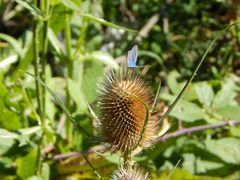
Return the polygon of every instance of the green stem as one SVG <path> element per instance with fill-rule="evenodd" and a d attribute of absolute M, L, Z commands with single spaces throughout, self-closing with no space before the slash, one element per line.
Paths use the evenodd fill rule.
<path fill-rule="evenodd" d="M 67 69 L 67 77 L 71 79 L 72 79 L 73 75 L 73 63 L 72 59 L 71 44 L 71 36 L 70 23 L 69 25 L 70 19 L 69 14 L 66 13 L 65 16 L 65 27 L 64 31 L 65 37 L 66 51 Z M 67 138 L 69 142 L 69 144 L 71 144 L 73 137 L 73 126 L 70 120 L 68 119 L 66 122 L 66 132 Z M 66 88 L 66 106 L 69 110 L 71 105 L 70 95 L 68 91 L 68 88 Z M 68 85 L 68 80 L 67 83 Z M 67 8 L 66 9 L 67 11 Z"/>
<path fill-rule="evenodd" d="M 46 65 L 47 55 L 48 39 L 47 35 L 49 23 L 48 20 L 49 13 L 48 15 L 49 9 L 49 4 L 48 0 L 45 0 L 43 5 L 42 9 L 44 13 L 43 30 L 42 43 L 43 43 L 41 63 L 42 70 L 41 74 L 41 78 L 43 81 L 44 83 L 46 80 Z M 46 119 L 45 115 L 46 111 L 46 106 L 45 108 L 46 100 L 46 92 L 45 88 L 42 88 L 42 100 L 41 98 L 42 104 L 42 115 L 41 113 L 42 119 L 42 126 L 45 127 Z"/>
<path fill-rule="evenodd" d="M 38 65 L 39 57 L 38 40 L 38 32 L 37 27 L 38 21 L 35 17 L 33 20 L 33 26 L 32 30 L 33 36 L 33 48 L 34 66 L 34 72 L 35 76 L 39 77 L 39 70 Z M 40 96 L 40 91 L 39 82 L 36 80 L 35 79 L 36 95 L 37 97 L 38 111 L 40 115 L 42 114 Z M 39 144 L 37 149 L 36 166 L 36 173 L 39 173 L 41 168 L 41 145 Z M 35 1 L 33 3 L 37 6 L 35 7 L 39 7 L 38 1 L 37 0 L 33 0 Z M 42 124 L 42 120 L 40 120 L 39 125 L 41 125 Z"/>
<path fill-rule="evenodd" d="M 40 74 L 40 77 L 45 83 L 46 79 L 46 63 L 47 57 L 48 39 L 47 35 L 48 29 L 48 23 L 49 9 L 49 5 L 50 5 L 48 0 L 44 0 L 46 1 L 40 1 L 41 5 L 41 10 L 43 13 L 44 18 L 43 23 L 43 28 L 42 41 L 42 46 L 41 55 L 42 53 L 41 62 L 41 68 L 42 70 Z M 46 106 L 45 108 L 46 100 L 46 92 L 45 88 L 41 88 L 41 94 L 39 94 L 39 101 L 41 106 L 40 107 L 41 111 L 40 115 L 41 119 L 41 125 L 43 132 L 38 146 L 37 159 L 37 174 L 40 175 L 41 175 L 42 163 L 41 148 L 42 149 L 44 145 L 44 139 L 45 133 L 44 133 L 46 125 L 46 115 L 45 117 L 46 111 Z M 39 0 L 37 3 L 39 4 Z"/>

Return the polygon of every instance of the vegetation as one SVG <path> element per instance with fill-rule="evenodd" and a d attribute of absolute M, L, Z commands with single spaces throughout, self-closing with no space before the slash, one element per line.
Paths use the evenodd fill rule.
<path fill-rule="evenodd" d="M 85 0 L 1 0 L 0 5 L 0 146 L 0 179 L 45 179 L 117 179 L 121 177 L 143 179 L 147 177 L 154 179 L 240 179 L 240 173 L 240 65 L 239 0 L 221 0 L 202 1 L 198 0 L 187 1 L 159 0 L 126 1 L 122 0 L 103 1 Z M 137 134 L 131 146 L 114 146 L 114 134 L 110 133 L 116 128 L 122 137 L 121 127 L 125 127 L 124 120 L 116 124 L 112 122 L 109 113 L 107 121 L 103 122 L 104 114 L 104 107 L 109 105 L 105 98 L 109 94 L 116 92 L 112 90 L 105 92 L 106 78 L 111 70 L 118 72 L 122 64 L 127 64 L 127 54 L 136 43 L 138 47 L 137 67 L 134 72 L 139 75 L 139 82 L 148 81 L 148 87 L 139 86 L 140 90 L 150 87 L 156 101 L 155 109 L 151 111 L 148 97 L 134 93 L 135 89 L 131 89 L 128 98 L 135 102 L 136 107 L 141 107 L 141 111 L 129 121 L 139 118 L 142 129 L 138 129 L 131 124 L 130 128 L 136 128 Z M 148 148 L 144 147 L 146 136 L 152 135 L 147 126 L 155 112 L 158 116 L 159 128 Z M 186 88 L 182 96 L 178 96 L 184 86 L 193 76 L 193 80 Z M 197 73 L 194 73 L 200 60 L 204 60 Z M 177 97 L 181 98 L 175 106 L 171 106 Z M 111 131 L 106 130 L 108 122 L 111 126 Z M 98 116 L 102 118 L 100 128 Z M 172 112 L 164 115 L 172 107 Z M 129 142 L 119 138 L 122 143 Z M 127 79 L 115 78 L 124 81 Z M 101 107 L 100 102 L 106 106 Z M 109 133 L 111 137 L 106 140 Z"/>

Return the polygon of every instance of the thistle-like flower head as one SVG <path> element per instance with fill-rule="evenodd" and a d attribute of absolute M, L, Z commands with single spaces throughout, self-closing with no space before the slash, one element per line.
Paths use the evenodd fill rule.
<path fill-rule="evenodd" d="M 153 102 L 153 98 L 149 84 L 144 81 L 137 73 L 133 67 L 126 67 L 126 66 L 114 72 L 113 71 L 110 75 L 106 75 L 106 79 L 100 86 L 100 94 L 98 98 L 98 104 L 100 112 L 99 120 L 100 122 L 100 129 L 101 133 L 105 140 L 110 146 L 113 151 L 120 151 L 126 154 L 136 149 L 137 149 L 149 146 L 151 139 L 156 132 L 157 128 L 155 125 L 157 120 L 157 116 L 150 112 L 151 107 Z"/>

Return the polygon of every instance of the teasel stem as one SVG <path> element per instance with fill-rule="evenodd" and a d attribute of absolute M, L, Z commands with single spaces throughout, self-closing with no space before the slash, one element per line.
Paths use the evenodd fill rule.
<path fill-rule="evenodd" d="M 35 17 L 33 17 L 32 34 L 33 32 L 33 53 L 34 61 L 33 59 L 34 67 L 34 72 L 35 76 L 39 77 L 39 69 L 38 65 L 39 61 L 39 57 L 38 40 L 38 19 Z M 41 97 L 39 83 L 35 78 L 36 95 L 38 107 L 38 112 L 40 115 L 40 119 L 38 122 L 39 125 L 42 125 L 43 120 L 42 117 L 42 109 L 40 97 Z M 36 167 L 35 172 L 36 174 L 40 174 L 41 168 L 41 160 L 42 162 L 41 154 L 41 150 L 42 138 L 40 139 L 40 143 L 37 147 L 36 163 Z M 38 0 L 34 0 L 33 2 L 36 7 L 39 7 L 39 2 Z"/>
<path fill-rule="evenodd" d="M 67 12 L 65 15 L 65 19 L 64 23 L 65 23 L 64 33 L 65 37 L 66 53 L 67 72 L 67 76 L 69 78 L 67 79 L 72 79 L 73 73 L 73 62 L 71 48 L 71 37 L 70 20 L 70 16 Z M 69 142 L 69 144 L 72 144 L 73 136 L 73 126 L 70 120 L 71 119 L 67 119 L 66 124 L 66 131 L 67 139 Z M 68 89 L 69 88 L 66 88 L 66 106 L 69 110 L 71 108 L 71 104 L 70 95 Z M 65 7 L 65 11 L 67 11 L 69 9 Z M 67 85 L 68 87 L 68 80 L 67 81 Z"/>
<path fill-rule="evenodd" d="M 41 70 L 42 70 L 40 74 L 41 79 L 45 82 L 46 78 L 46 61 L 47 57 L 48 39 L 47 33 L 48 29 L 49 11 L 50 4 L 49 0 L 44 0 L 46 1 L 36 1 L 34 2 L 38 7 L 40 3 L 40 8 L 44 18 L 43 19 L 43 26 L 42 47 L 43 47 L 41 50 L 42 55 L 41 60 Z M 37 96 L 39 95 L 41 96 L 41 100 L 39 97 L 39 105 L 41 105 L 41 109 L 40 113 L 41 121 L 42 133 L 38 147 L 37 154 L 37 162 L 36 160 L 37 165 L 36 170 L 38 175 L 41 175 L 42 163 L 41 149 L 42 149 L 44 145 L 44 141 L 46 124 L 46 111 L 45 107 L 46 99 L 46 93 L 45 88 L 41 88 L 41 93 L 37 94 Z M 34 51 L 34 56 L 37 57 L 38 57 L 38 50 L 36 49 Z M 37 37 L 35 33 L 37 33 L 37 31 L 33 33 L 35 34 L 34 44 L 37 45 L 35 41 L 37 41 Z M 35 69 L 35 73 L 38 72 L 38 69 L 37 70 Z M 36 61 L 35 68 L 38 68 L 36 67 L 37 63 Z M 38 77 L 38 73 L 36 74 Z"/>
<path fill-rule="evenodd" d="M 42 41 L 43 45 L 42 52 L 41 65 L 42 71 L 40 75 L 40 76 L 44 83 L 46 80 L 46 66 L 47 56 L 48 40 L 47 31 L 48 33 L 49 19 L 49 10 L 50 4 L 49 0 L 43 0 L 45 1 L 41 1 L 41 8 L 44 16 L 43 23 L 43 32 Z M 42 119 L 43 127 L 45 127 L 46 119 L 46 106 L 45 108 L 46 102 L 46 92 L 45 88 L 42 88 L 42 100 L 41 98 L 42 106 Z"/>

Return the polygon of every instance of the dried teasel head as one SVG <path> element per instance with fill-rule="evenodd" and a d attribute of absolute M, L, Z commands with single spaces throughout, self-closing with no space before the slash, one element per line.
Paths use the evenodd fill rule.
<path fill-rule="evenodd" d="M 98 104 L 100 113 L 99 118 L 100 126 L 99 126 L 101 133 L 105 140 L 110 146 L 112 151 L 120 151 L 123 153 L 127 154 L 132 151 L 135 150 L 150 146 L 152 137 L 156 134 L 157 128 L 156 123 L 158 118 L 155 114 L 150 112 L 150 109 L 153 103 L 153 98 L 150 86 L 139 76 L 134 68 L 125 67 L 120 69 L 116 72 L 112 72 L 100 86 L 100 94 L 98 98 Z"/>
<path fill-rule="evenodd" d="M 148 178 L 148 173 L 146 172 L 141 168 L 137 166 L 132 166 L 128 165 L 126 166 L 122 166 L 117 170 L 114 172 L 113 177 L 114 180 L 147 180 Z"/>

